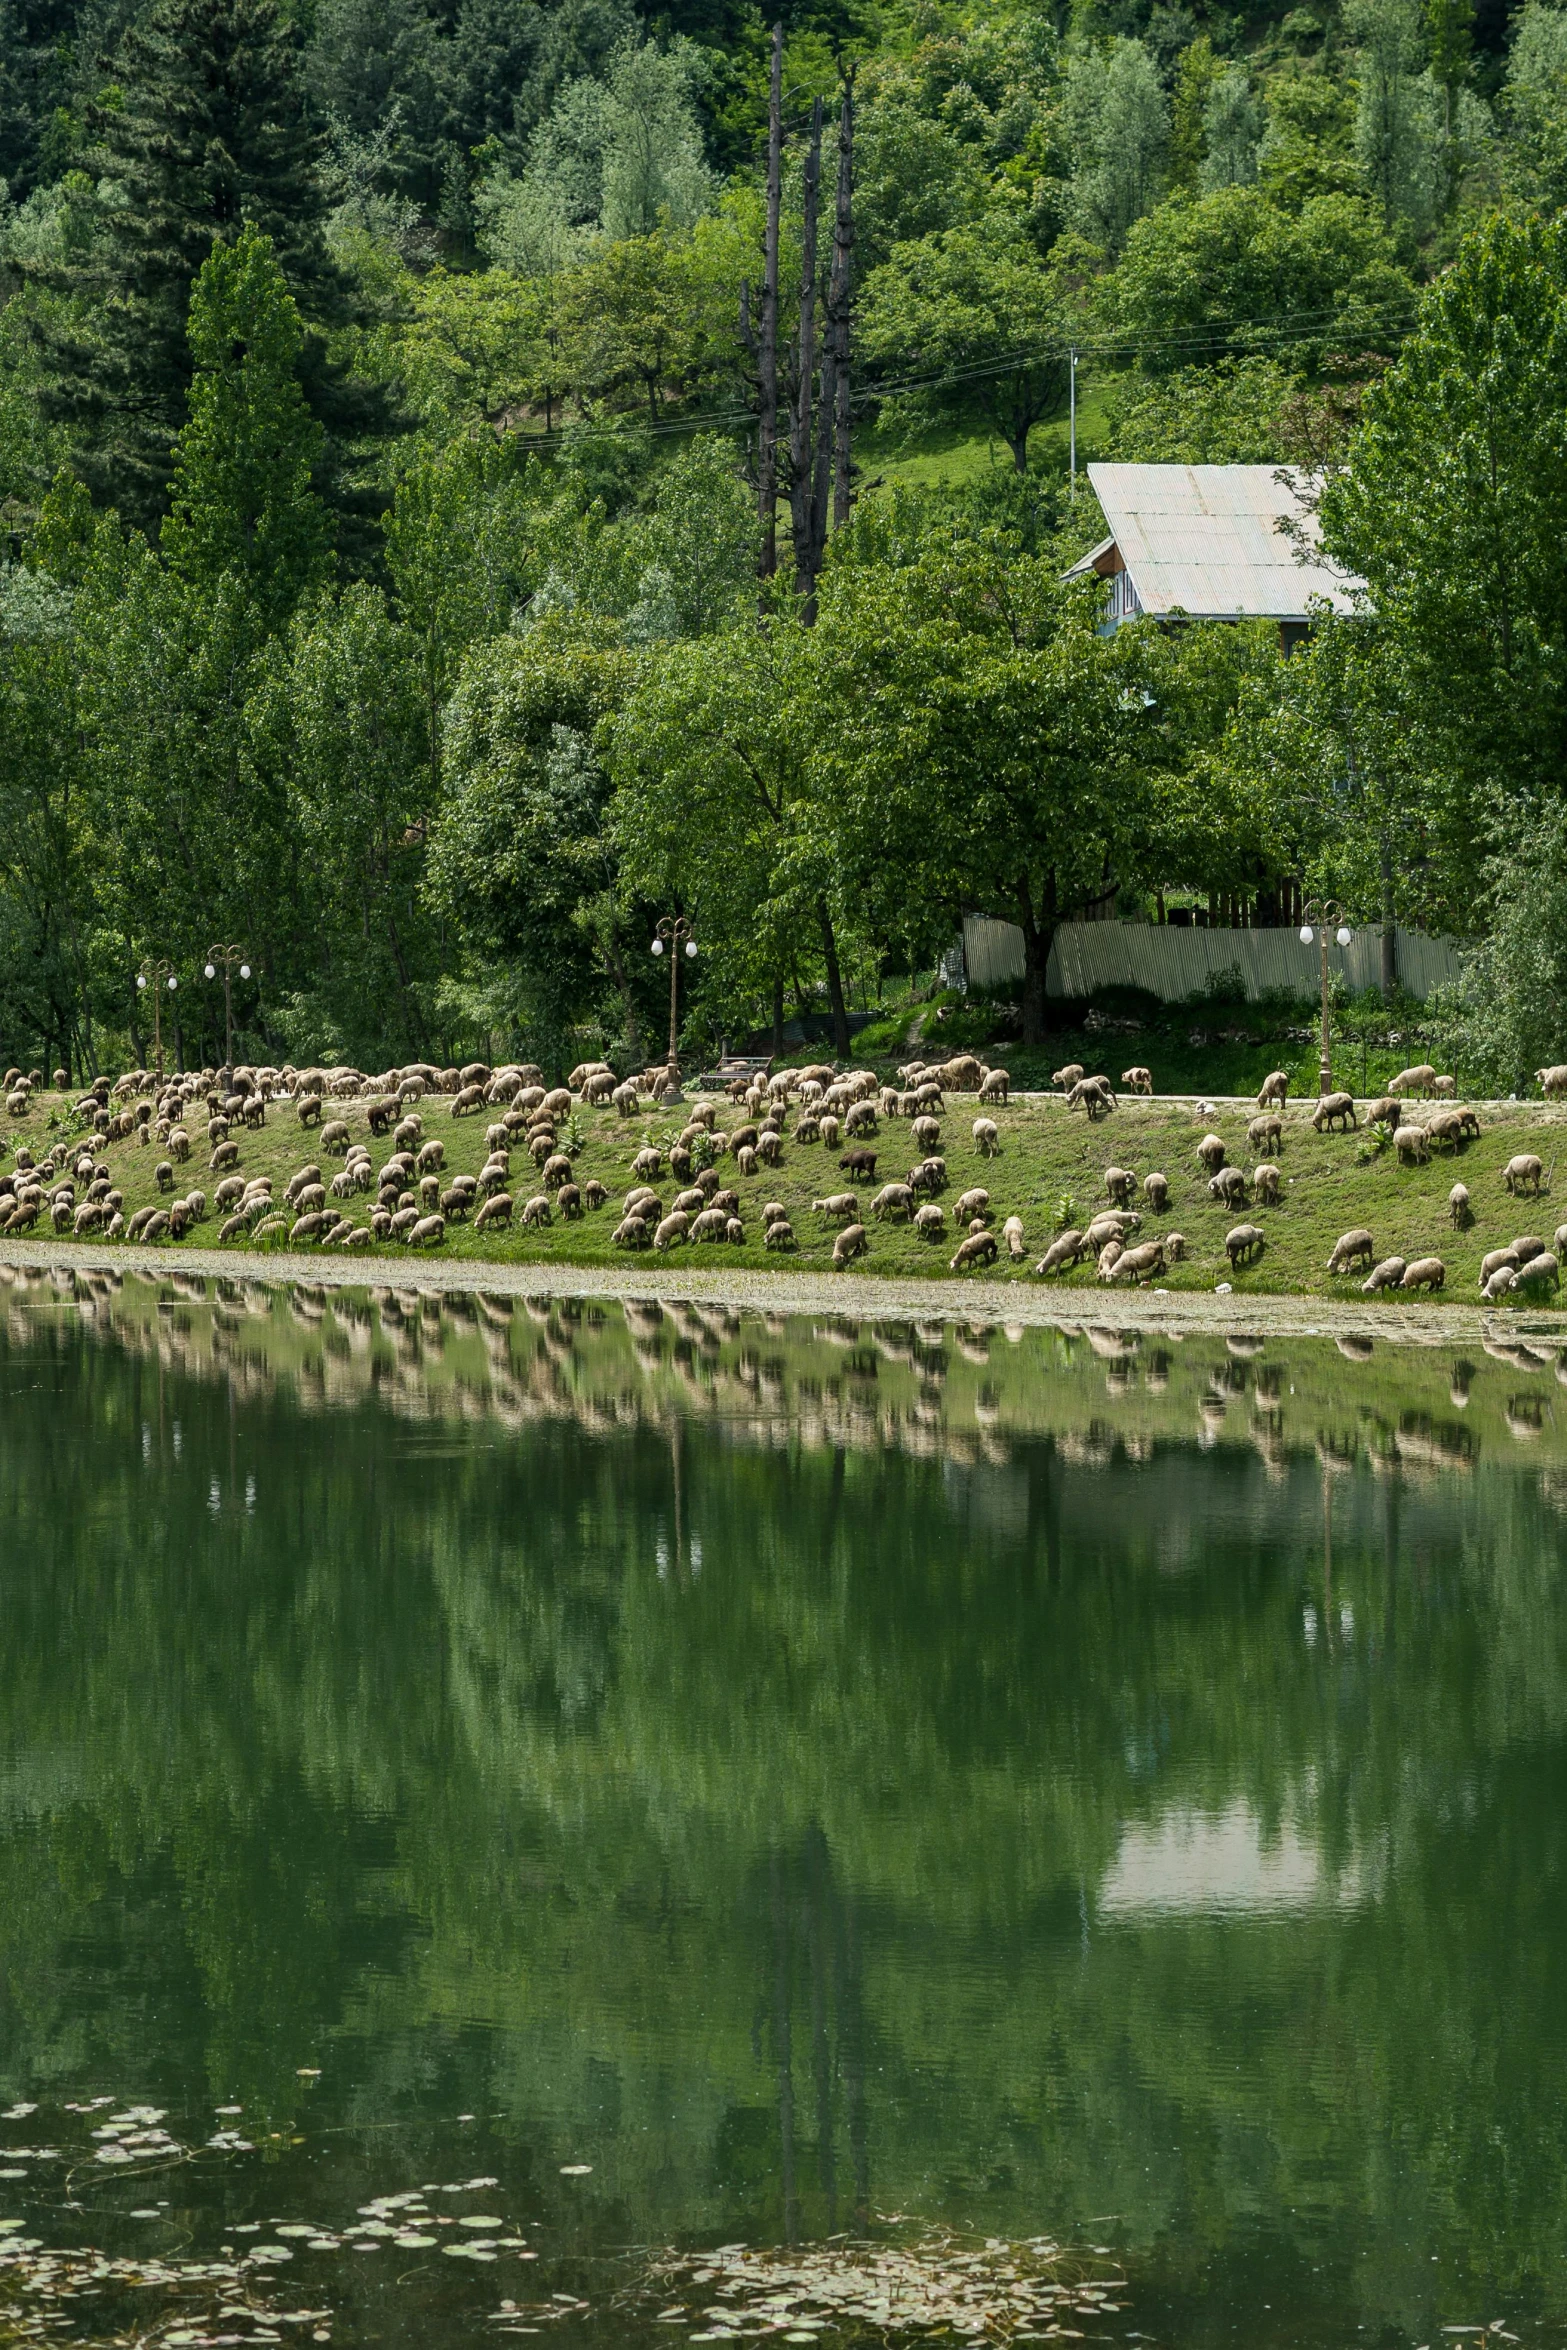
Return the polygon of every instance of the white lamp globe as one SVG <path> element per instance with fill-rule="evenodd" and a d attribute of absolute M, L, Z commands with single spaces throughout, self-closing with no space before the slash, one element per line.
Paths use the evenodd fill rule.
<path fill-rule="evenodd" d="M 139 991 L 145 990 L 147 983 L 145 975 L 138 973 L 136 983 Z"/>
<path fill-rule="evenodd" d="M 216 977 L 216 968 L 214 964 L 209 961 L 204 968 L 204 974 L 209 981 Z"/>
<path fill-rule="evenodd" d="M 694 958 L 697 953 L 697 944 L 694 939 L 690 939 L 686 942 L 685 949 L 686 955 L 690 958 Z"/>
<path fill-rule="evenodd" d="M 1308 924 L 1303 924 L 1300 929 L 1299 935 L 1302 943 L 1309 945 L 1313 942 L 1314 934 L 1312 926 Z"/>
<path fill-rule="evenodd" d="M 1352 933 L 1348 925 L 1340 924 L 1336 932 L 1337 943 L 1342 947 L 1346 947 L 1351 941 Z"/>
<path fill-rule="evenodd" d="M 242 963 L 240 967 L 240 975 L 242 979 L 247 980 L 251 977 L 251 967 L 246 963 Z"/>
<path fill-rule="evenodd" d="M 176 975 L 170 974 L 167 982 L 170 991 L 174 991 L 178 984 Z"/>
<path fill-rule="evenodd" d="M 664 941 L 660 938 L 655 938 L 651 944 L 651 951 L 654 956 L 662 956 L 664 949 Z"/>

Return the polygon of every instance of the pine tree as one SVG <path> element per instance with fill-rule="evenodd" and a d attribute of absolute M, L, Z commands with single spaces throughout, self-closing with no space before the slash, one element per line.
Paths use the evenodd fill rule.
<path fill-rule="evenodd" d="M 232 246 L 217 242 L 192 291 L 188 335 L 195 366 L 188 423 L 176 443 L 171 509 L 162 526 L 161 547 L 171 570 L 195 587 L 212 587 L 227 573 L 240 579 L 267 625 L 280 626 L 304 592 L 323 578 L 329 563 L 329 518 L 310 483 L 323 434 L 302 396 L 297 370 L 303 339 L 300 319 L 269 239 L 248 224 Z"/>
<path fill-rule="evenodd" d="M 89 109 L 93 171 L 104 191 L 100 236 L 85 266 L 53 273 L 77 324 L 54 315 L 47 327 L 45 413 L 68 429 L 75 463 L 97 496 L 147 528 L 167 507 L 173 441 L 184 423 L 193 365 L 186 325 L 191 289 L 216 240 L 231 244 L 249 221 L 269 239 L 305 325 L 299 370 L 307 399 L 324 432 L 317 479 L 349 529 L 368 520 L 367 501 L 352 485 L 355 445 L 389 424 L 384 396 L 352 380 L 327 352 L 327 335 L 349 318 L 347 289 L 324 240 L 325 199 L 315 172 L 317 144 L 305 121 L 294 47 L 272 0 L 158 0 L 124 36 L 115 60 L 116 99 Z"/>

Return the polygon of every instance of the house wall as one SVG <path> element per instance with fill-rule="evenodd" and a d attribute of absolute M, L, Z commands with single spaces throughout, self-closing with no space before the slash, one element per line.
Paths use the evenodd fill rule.
<path fill-rule="evenodd" d="M 1211 976 L 1239 966 L 1249 1000 L 1275 988 L 1309 996 L 1318 990 L 1320 970 L 1319 947 L 1303 945 L 1296 929 L 1189 929 L 1162 925 L 1101 921 L 1064 924 L 1057 932 L 1047 972 L 1047 991 L 1051 996 L 1087 997 L 1100 987 L 1116 984 L 1138 986 L 1167 1002 L 1199 992 Z M 996 988 L 1021 981 L 1024 968 L 1023 935 L 1015 925 L 971 916 L 964 923 L 965 957 L 970 985 Z M 1424 1000 L 1437 985 L 1458 977 L 1460 962 L 1457 942 L 1400 929 L 1396 940 L 1398 980 L 1411 996 Z M 1342 972 L 1353 992 L 1380 986 L 1381 932 L 1370 927 L 1357 931 L 1348 948 L 1329 947 L 1330 969 Z"/>

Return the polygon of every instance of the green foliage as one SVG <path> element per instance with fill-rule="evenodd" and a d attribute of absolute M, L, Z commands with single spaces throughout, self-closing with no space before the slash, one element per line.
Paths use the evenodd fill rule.
<path fill-rule="evenodd" d="M 1461 981 L 1434 999 L 1432 1009 L 1445 1050 L 1490 1093 L 1534 1095 L 1536 1070 L 1567 1061 L 1567 810 L 1559 803 L 1541 814 L 1524 842 L 1514 844 L 1491 862 L 1487 875 L 1488 932 L 1467 958 Z"/>

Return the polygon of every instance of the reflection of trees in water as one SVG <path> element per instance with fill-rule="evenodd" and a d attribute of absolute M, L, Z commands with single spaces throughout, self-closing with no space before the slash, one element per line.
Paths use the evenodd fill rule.
<path fill-rule="evenodd" d="M 811 2212 L 810 2234 L 833 2233 L 843 2217 L 862 2228 L 872 2215 L 862 1976 L 855 1905 L 838 1883 L 826 1837 L 813 1822 L 789 1852 L 775 1848 L 767 1863 L 766 1919 L 770 1968 L 768 2023 L 776 2082 L 778 2168 L 782 2240 L 794 2244 L 801 2234 L 800 2147 L 795 2078 L 797 2063 L 809 2084 L 809 2121 L 814 2134 L 816 2209 Z M 849 2158 L 850 2202 L 847 2214 L 840 2213 L 838 2148 L 842 2134 Z M 806 2045 L 796 2057 L 795 2011 L 799 2009 Z"/>

